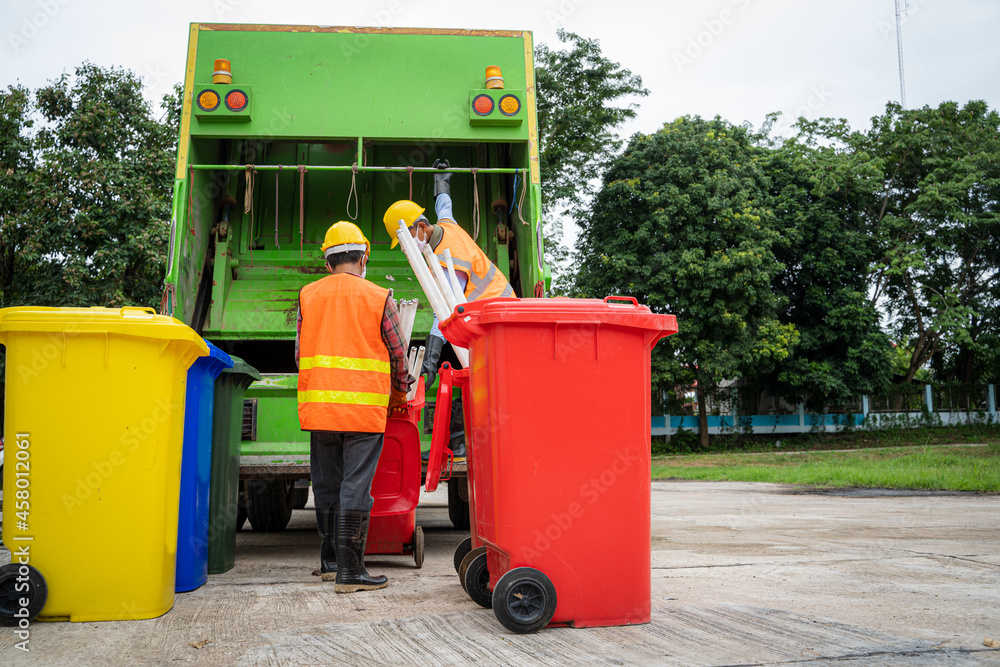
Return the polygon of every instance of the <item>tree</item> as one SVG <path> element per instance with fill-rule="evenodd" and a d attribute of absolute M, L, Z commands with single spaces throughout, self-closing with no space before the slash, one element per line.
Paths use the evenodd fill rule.
<path fill-rule="evenodd" d="M 771 147 L 766 156 L 766 170 L 770 178 L 771 204 L 780 238 L 773 248 L 783 267 L 773 279 L 774 290 L 785 298 L 778 317 L 782 323 L 794 325 L 801 337 L 791 354 L 769 374 L 757 379 L 770 393 L 794 401 L 803 401 L 815 412 L 832 405 L 843 405 L 859 396 L 882 393 L 890 384 L 892 344 L 881 328 L 880 314 L 868 296 L 867 274 L 879 251 L 867 212 L 881 183 L 879 163 L 867 154 L 851 151 L 848 145 L 849 129 L 844 121 L 800 119 L 797 137 Z"/>
<path fill-rule="evenodd" d="M 33 184 L 36 177 L 34 149 L 30 133 L 33 123 L 31 116 L 31 98 L 28 90 L 20 86 L 12 86 L 0 94 L 0 307 L 25 302 L 29 295 L 24 290 L 25 284 L 24 277 L 32 272 L 33 267 L 25 261 L 19 250 L 23 248 L 27 234 L 27 219 L 32 208 L 32 198 Z"/>
<path fill-rule="evenodd" d="M 570 45 L 571 49 L 554 51 L 542 43 L 535 50 L 536 71 L 535 76 L 540 170 L 542 178 L 545 246 L 550 265 L 558 269 L 568 258 L 570 252 L 562 245 L 563 227 L 557 212 L 562 208 L 579 209 L 593 194 L 592 182 L 599 178 L 611 158 L 621 149 L 622 141 L 615 132 L 623 123 L 635 117 L 637 106 L 633 101 L 619 106 L 620 100 L 648 95 L 649 91 L 642 86 L 641 78 L 603 55 L 598 40 L 586 39 L 560 28 L 557 34 L 560 42 Z"/>
<path fill-rule="evenodd" d="M 22 304 L 64 306 L 99 305 L 155 305 L 159 300 L 168 239 L 177 131 L 173 96 L 166 99 L 168 122 L 161 122 L 143 97 L 141 79 L 129 71 L 83 63 L 71 78 L 67 73 L 36 92 L 36 105 L 30 109 L 22 96 L 11 93 L 5 96 L 1 145 L 5 167 L 10 156 L 20 156 L 20 165 L 3 169 L 25 176 L 11 201 L 3 201 L 2 257 L 13 256 L 17 270 L 6 272 L 13 265 L 5 260 L 3 271 L 4 305 Z M 28 133 L 35 112 L 45 121 L 33 135 Z"/>
<path fill-rule="evenodd" d="M 768 202 L 767 183 L 763 167 L 764 149 L 757 147 L 749 131 L 721 120 L 684 117 L 667 124 L 655 134 L 634 136 L 623 154 L 610 167 L 587 215 L 579 219 L 582 229 L 579 267 L 575 277 L 575 291 L 579 296 L 615 294 L 634 296 L 656 311 L 673 313 L 678 317 L 679 332 L 657 347 L 654 357 L 654 383 L 661 387 L 696 386 L 702 446 L 708 446 L 706 395 L 723 380 L 769 370 L 788 354 L 798 337 L 793 325 L 782 325 L 775 315 L 780 303 L 771 285 L 781 268 L 772 250 L 779 238 Z"/>
<path fill-rule="evenodd" d="M 893 327 L 912 353 L 904 379 L 908 383 L 927 362 L 937 357 L 939 369 L 964 382 L 971 382 L 983 366 L 977 360 L 996 359 L 986 342 L 997 340 L 1000 263 L 1000 116 L 983 102 L 974 100 L 962 107 L 950 101 L 933 108 L 906 110 L 891 102 L 882 116 L 874 118 L 871 131 L 853 136 L 854 149 L 876 156 L 882 163 L 880 196 L 870 213 L 881 247 L 881 257 L 873 268 L 871 279 L 875 298 L 883 299 L 893 318 Z"/>

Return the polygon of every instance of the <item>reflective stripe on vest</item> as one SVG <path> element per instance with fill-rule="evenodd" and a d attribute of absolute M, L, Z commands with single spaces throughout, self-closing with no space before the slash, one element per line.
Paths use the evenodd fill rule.
<path fill-rule="evenodd" d="M 433 250 L 440 258 L 446 248 L 450 250 L 454 266 L 464 271 L 469 277 L 465 290 L 466 300 L 471 301 L 479 299 L 513 295 L 513 290 L 506 278 L 489 259 L 482 250 L 462 228 L 453 222 L 441 220 L 438 224 L 444 232 L 440 244 Z M 448 265 L 443 258 L 439 260 L 444 268 Z"/>
<path fill-rule="evenodd" d="M 317 355 L 312 357 L 300 358 L 299 371 L 308 370 L 314 368 L 322 368 L 356 370 L 372 371 L 383 373 L 390 373 L 390 362 L 377 359 L 354 358 L 350 357 Z"/>
<path fill-rule="evenodd" d="M 389 395 L 377 393 L 319 390 L 298 391 L 298 399 L 300 403 L 330 403 L 350 405 L 366 405 L 387 407 L 389 402 Z"/>
<path fill-rule="evenodd" d="M 298 411 L 301 429 L 311 431 L 384 432 L 391 385 L 389 353 L 382 338 L 382 320 L 389 291 L 351 274 L 342 273 L 326 277 L 302 288 L 299 299 L 302 316 L 298 385 Z"/>

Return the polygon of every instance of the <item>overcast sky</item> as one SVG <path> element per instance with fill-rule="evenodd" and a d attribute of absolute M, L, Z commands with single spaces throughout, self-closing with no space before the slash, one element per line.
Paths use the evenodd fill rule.
<path fill-rule="evenodd" d="M 768 111 L 781 111 L 787 116 L 844 116 L 859 129 L 891 99 L 900 99 L 893 0 L 725 0 L 642 2 L 594 0 L 560 0 L 450 3 L 427 0 L 354 0 L 350 2 L 274 0 L 177 0 L 150 3 L 119 0 L 0 0 L 2 85 L 19 82 L 33 89 L 84 61 L 130 68 L 144 77 L 155 100 L 182 78 L 189 22 L 294 23 L 340 25 L 526 29 L 534 31 L 536 43 L 555 45 L 558 26 L 600 40 L 605 54 L 641 76 L 651 95 L 643 100 L 637 121 L 624 130 L 649 132 L 682 114 L 720 115 L 731 122 L 760 124 Z M 994 109 L 1000 102 L 1000 3 L 996 0 L 909 0 L 903 35 L 907 106 L 936 105 L 944 100 L 985 99 Z"/>
<path fill-rule="evenodd" d="M 516 29 L 533 30 L 535 42 L 556 46 L 558 26 L 600 41 L 605 55 L 640 75 L 651 94 L 642 100 L 638 117 L 622 134 L 655 131 L 661 124 L 682 115 L 720 116 L 732 122 L 760 125 L 769 111 L 781 111 L 785 118 L 830 116 L 847 118 L 855 129 L 867 127 L 870 118 L 883 110 L 887 100 L 900 100 L 894 0 L 664 0 L 656 3 L 621 0 L 507 0 L 499 2 L 444 2 L 429 0 L 354 0 L 350 2 L 307 0 L 171 0 L 162 2 L 111 0 L 0 0 L 0 86 L 18 82 L 34 89 L 84 61 L 126 67 L 144 76 L 150 98 L 157 100 L 183 77 L 189 22 L 293 23 L 297 24 Z M 985 99 L 992 108 L 1000 107 L 1000 0 L 908 0 L 908 11 L 902 28 L 907 106 L 937 105 L 945 100 Z"/>
<path fill-rule="evenodd" d="M 625 0 L 561 0 L 447 3 L 428 0 L 354 0 L 347 2 L 281 0 L 171 0 L 165 3 L 110 0 L 0 0 L 0 84 L 19 82 L 33 89 L 84 61 L 127 67 L 143 75 L 155 100 L 182 78 L 189 22 L 301 23 L 305 24 L 527 29 L 534 31 L 536 43 L 557 44 L 557 26 L 600 40 L 605 54 L 640 75 L 652 94 L 642 101 L 638 119 L 625 132 L 650 131 L 680 115 L 697 114 L 759 125 L 768 111 L 781 111 L 787 116 L 843 116 L 859 129 L 891 99 L 900 99 L 893 0 L 727 0 L 636 2 Z M 996 0 L 911 0 L 903 29 L 907 106 L 936 105 L 944 100 L 984 99 L 994 108 L 1000 105 L 1000 3 Z"/>

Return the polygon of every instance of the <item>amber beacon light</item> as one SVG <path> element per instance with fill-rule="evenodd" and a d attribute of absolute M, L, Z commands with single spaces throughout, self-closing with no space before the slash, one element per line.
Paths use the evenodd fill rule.
<path fill-rule="evenodd" d="M 485 87 L 488 89 L 504 89 L 504 83 L 500 67 L 496 65 L 486 67 L 485 71 L 486 75 Z"/>
<path fill-rule="evenodd" d="M 214 84 L 232 84 L 232 79 L 231 64 L 229 60 L 225 59 L 216 59 L 214 64 L 213 81 Z"/>

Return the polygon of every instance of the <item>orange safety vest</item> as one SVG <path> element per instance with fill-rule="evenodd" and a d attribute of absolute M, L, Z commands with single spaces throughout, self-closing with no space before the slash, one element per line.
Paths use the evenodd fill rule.
<path fill-rule="evenodd" d="M 299 339 L 298 412 L 301 429 L 306 430 L 381 433 L 385 431 L 391 384 L 389 352 L 382 338 L 382 320 L 389 291 L 353 274 L 341 273 L 325 277 L 302 288 L 298 297 L 302 323 Z"/>
<path fill-rule="evenodd" d="M 443 257 L 444 250 L 449 248 L 455 269 L 465 272 L 469 277 L 465 290 L 465 296 L 467 301 L 498 297 L 514 297 L 513 289 L 505 277 L 489 259 L 467 232 L 454 222 L 439 220 L 438 225 L 443 231 L 442 239 L 434 251 L 440 258 L 440 264 L 447 270 L 447 264 Z"/>

